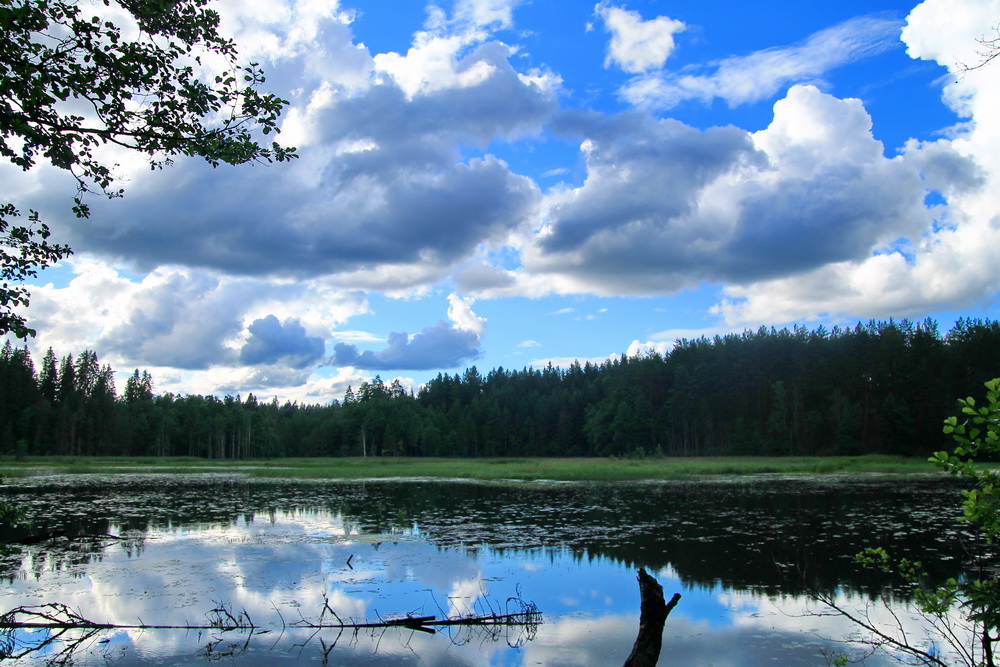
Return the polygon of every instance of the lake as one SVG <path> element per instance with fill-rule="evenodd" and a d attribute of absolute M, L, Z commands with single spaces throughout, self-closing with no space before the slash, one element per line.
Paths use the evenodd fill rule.
<path fill-rule="evenodd" d="M 678 592 L 683 598 L 667 620 L 660 665 L 827 665 L 838 654 L 858 655 L 858 649 L 839 642 L 857 629 L 811 598 L 817 591 L 886 621 L 889 613 L 866 603 L 886 593 L 905 628 L 919 637 L 923 627 L 887 582 L 853 564 L 853 555 L 869 545 L 928 562 L 931 581 L 962 574 L 971 537 L 957 526 L 959 487 L 938 477 L 755 477 L 650 483 L 480 483 L 464 481 L 262 481 L 222 474 L 187 478 L 165 475 L 31 477 L 0 487 L 0 499 L 24 506 L 37 532 L 57 533 L 57 539 L 29 546 L 0 562 L 0 613 L 22 606 L 61 602 L 89 621 L 119 625 L 203 625 L 222 614 L 253 619 L 254 631 L 203 629 L 107 629 L 88 635 L 73 630 L 56 639 L 48 629 L 18 630 L 4 639 L 15 653 L 42 646 L 21 659 L 27 664 L 70 658 L 76 665 L 176 665 L 218 661 L 246 666 L 322 662 L 338 665 L 616 665 L 628 656 L 638 628 L 640 602 L 635 570 L 643 566 L 661 582 L 667 597 Z M 409 614 L 439 616 L 516 612 L 522 603 L 536 604 L 543 621 L 536 626 L 438 628 L 434 634 L 401 627 L 336 630 L 296 627 L 319 619 L 374 620 Z M 898 664 L 888 655 L 876 654 L 865 665 Z"/>

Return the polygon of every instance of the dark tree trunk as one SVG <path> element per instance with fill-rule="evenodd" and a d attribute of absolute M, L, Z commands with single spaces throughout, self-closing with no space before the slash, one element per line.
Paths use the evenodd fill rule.
<path fill-rule="evenodd" d="M 680 600 L 681 595 L 675 593 L 669 603 L 665 603 L 662 586 L 641 567 L 638 572 L 638 577 L 641 599 L 640 628 L 631 653 L 625 662 L 623 667 L 655 667 L 661 651 L 663 630 L 667 616 Z"/>

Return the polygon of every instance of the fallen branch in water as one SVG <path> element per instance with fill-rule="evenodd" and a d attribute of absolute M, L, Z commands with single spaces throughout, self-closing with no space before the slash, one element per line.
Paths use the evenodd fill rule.
<path fill-rule="evenodd" d="M 86 618 L 63 603 L 48 603 L 43 605 L 33 606 L 20 606 L 0 616 L 0 631 L 19 629 L 87 630 L 138 629 L 231 630 L 253 630 L 257 628 L 250 619 L 249 615 L 244 611 L 234 616 L 229 608 L 221 604 L 209 612 L 209 621 L 204 624 L 162 625 L 141 623 L 131 624 L 99 623 Z"/>
<path fill-rule="evenodd" d="M 220 630 L 225 631 L 258 629 L 245 610 L 236 614 L 223 604 L 209 612 L 210 620 L 202 624 L 153 624 L 143 623 L 131 624 L 101 623 L 89 620 L 62 603 L 49 603 L 44 605 L 17 607 L 0 617 L 0 631 L 15 629 L 93 629 L 98 630 L 125 629 L 166 630 L 172 629 L 193 630 Z M 335 623 L 321 621 L 315 622 L 303 620 L 292 623 L 293 627 L 316 629 L 386 628 L 398 626 L 414 629 L 425 627 L 462 625 L 538 625 L 541 621 L 541 614 L 533 603 L 526 603 L 526 609 L 515 613 L 460 616 L 440 619 L 434 616 L 407 616 L 376 620 L 352 621 L 341 621 L 338 616 Z"/>
<path fill-rule="evenodd" d="M 139 623 L 131 624 L 95 622 L 65 604 L 56 602 L 42 605 L 17 607 L 0 616 L 0 660 L 18 659 L 48 651 L 47 660 L 49 664 L 71 664 L 75 653 L 86 645 L 96 643 L 101 633 L 116 630 L 174 630 L 246 633 L 246 641 L 232 646 L 234 651 L 245 650 L 253 636 L 272 632 L 257 625 L 246 610 L 236 611 L 226 604 L 217 602 L 215 607 L 208 612 L 204 623 L 169 624 Z M 408 615 L 375 620 L 342 620 L 325 600 L 318 621 L 304 618 L 287 624 L 279 612 L 281 630 L 296 628 L 313 631 L 311 638 L 324 630 L 353 630 L 355 637 L 360 630 L 373 632 L 395 628 L 435 634 L 437 627 L 463 626 L 485 632 L 494 639 L 503 635 L 503 628 L 519 628 L 521 641 L 532 638 L 543 618 L 535 603 L 526 602 L 518 596 L 507 599 L 507 614 L 491 608 L 490 613 L 439 618 L 432 615 Z M 214 648 L 221 640 L 217 634 L 205 649 L 214 655 L 223 655 Z M 328 647 L 321 637 L 325 654 L 337 644 L 336 638 Z M 43 633 L 23 634 L 24 630 L 48 630 Z"/>
<path fill-rule="evenodd" d="M 420 629 L 444 626 L 467 625 L 522 625 L 539 624 L 541 615 L 537 611 L 499 615 L 491 614 L 479 616 L 465 616 L 439 619 L 434 616 L 414 616 L 396 617 L 383 620 L 335 623 L 295 622 L 292 626 L 316 629 L 331 628 L 335 629 L 342 628 L 346 629 L 359 628 L 380 628 L 400 626 L 412 629 Z M 539 621 L 530 617 L 537 614 Z M 154 626 L 143 626 L 150 629 Z"/>
<path fill-rule="evenodd" d="M 392 617 L 375 621 L 343 621 L 329 605 L 329 601 L 324 598 L 324 606 L 318 621 L 310 621 L 304 618 L 291 624 L 292 626 L 319 629 L 329 628 L 338 629 L 378 628 L 401 627 L 433 633 L 433 627 L 456 626 L 527 626 L 531 628 L 537 627 L 542 621 L 541 613 L 533 602 L 526 602 L 519 596 L 507 599 L 508 613 L 499 613 L 494 610 L 484 614 L 471 614 L 439 618 L 433 615 Z M 337 622 L 333 623 L 323 620 L 328 611 Z M 512 604 L 517 611 L 509 612 Z"/>
<path fill-rule="evenodd" d="M 227 605 L 220 603 L 207 614 L 208 622 L 201 625 L 160 625 L 140 623 L 136 624 L 101 623 L 90 620 L 63 603 L 50 603 L 42 605 L 17 607 L 0 616 L 0 660 L 24 658 L 32 654 L 40 654 L 51 648 L 55 651 L 45 657 L 48 665 L 72 664 L 74 654 L 84 645 L 93 640 L 103 631 L 129 629 L 171 629 L 231 631 L 235 630 L 250 631 L 246 640 L 259 630 L 246 611 L 234 613 Z M 48 630 L 44 635 L 33 635 L 27 639 L 22 635 L 17 634 L 17 630 Z"/>

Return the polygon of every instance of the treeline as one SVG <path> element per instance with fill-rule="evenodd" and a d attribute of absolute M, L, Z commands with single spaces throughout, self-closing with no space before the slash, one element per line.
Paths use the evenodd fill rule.
<path fill-rule="evenodd" d="M 876 453 L 924 455 L 941 446 L 941 420 L 954 412 L 956 397 L 980 394 L 984 381 L 1000 375 L 1000 322 L 964 319 L 944 336 L 933 321 L 870 322 L 850 328 L 762 329 L 710 339 L 683 340 L 666 357 L 655 353 L 563 368 L 492 370 L 484 376 L 474 367 L 456 375 L 440 374 L 414 394 L 377 376 L 330 405 L 307 405 L 248 397 L 154 394 L 153 378 L 137 369 L 118 393 L 113 370 L 90 351 L 60 359 L 49 349 L 37 371 L 28 350 L 7 344 L 0 353 L 0 454 L 67 455 L 200 456 L 214 458 L 260 458 L 290 456 L 475 456 L 786 455 L 834 455 Z"/>

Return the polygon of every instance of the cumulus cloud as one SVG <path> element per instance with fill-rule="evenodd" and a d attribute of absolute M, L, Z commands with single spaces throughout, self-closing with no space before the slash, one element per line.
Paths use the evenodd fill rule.
<path fill-rule="evenodd" d="M 830 70 L 899 46 L 900 21 L 882 16 L 869 16 L 855 18 L 817 32 L 800 44 L 763 50 L 744 56 L 735 56 L 707 66 L 710 71 L 704 74 L 691 73 L 655 72 L 634 78 L 620 90 L 623 99 L 636 106 L 653 109 L 669 109 L 689 99 L 707 103 L 719 97 L 732 106 L 759 101 L 773 96 L 791 84 L 814 81 Z"/>
<path fill-rule="evenodd" d="M 393 332 L 388 335 L 388 347 L 378 352 L 368 350 L 360 351 L 356 346 L 343 343 L 335 344 L 333 362 L 336 366 L 347 366 L 368 370 L 425 370 L 439 368 L 454 368 L 480 356 L 479 337 L 473 332 L 456 328 L 443 321 L 432 327 L 426 327 L 411 337 L 405 332 Z"/>
<path fill-rule="evenodd" d="M 937 212 L 923 205 L 929 187 L 921 172 L 930 172 L 935 187 L 950 191 L 976 189 L 982 182 L 977 166 L 952 147 L 938 142 L 928 149 L 919 145 L 897 158 L 885 158 L 882 145 L 871 134 L 871 119 L 858 99 L 839 100 L 811 86 L 794 86 L 774 107 L 774 119 L 768 128 L 754 134 L 730 127 L 701 131 L 670 119 L 658 120 L 636 113 L 612 117 L 565 113 L 553 126 L 561 131 L 574 131 L 586 137 L 581 146 L 588 173 L 583 186 L 549 194 L 544 227 L 522 253 L 527 271 L 570 278 L 560 289 L 603 294 L 664 294 L 705 281 L 739 284 L 800 274 L 842 261 L 859 261 L 902 238 L 917 242 L 934 224 Z"/>
<path fill-rule="evenodd" d="M 463 297 L 453 293 L 448 296 L 449 305 L 448 314 L 449 319 L 455 323 L 456 328 L 472 332 L 478 335 L 482 335 L 485 329 L 486 323 L 486 319 L 475 314 L 471 308 L 474 302 L 473 297 Z"/>
<path fill-rule="evenodd" d="M 48 187 L 29 193 L 23 204 L 49 213 L 58 236 L 79 251 L 126 259 L 144 271 L 169 263 L 247 276 L 308 278 L 341 275 L 345 284 L 374 289 L 418 289 L 441 280 L 450 268 L 472 257 L 480 243 L 499 240 L 536 217 L 541 194 L 532 179 L 514 173 L 504 161 L 476 147 L 536 133 L 557 104 L 557 78 L 542 71 L 517 71 L 511 63 L 512 49 L 481 31 L 456 33 L 452 24 L 424 32 L 407 54 L 381 54 L 353 64 L 357 74 L 347 82 L 320 72 L 294 83 L 290 73 L 306 68 L 314 41 L 327 50 L 357 52 L 347 18 L 319 12 L 303 33 L 287 34 L 265 22 L 250 28 L 261 51 L 272 55 L 278 75 L 267 83 L 297 86 L 287 97 L 293 101 L 286 119 L 286 131 L 300 147 L 301 158 L 288 166 L 216 170 L 192 160 L 182 160 L 168 172 L 129 174 L 128 197 L 116 202 L 93 201 L 94 216 L 88 225 L 60 224 L 60 211 L 47 211 Z M 511 3 L 479 1 L 462 4 L 471 21 L 504 26 Z M 265 37 L 272 30 L 274 45 Z"/>
<path fill-rule="evenodd" d="M 251 335 L 240 350 L 240 361 L 247 365 L 266 364 L 274 364 L 280 361 L 286 362 L 291 368 L 301 369 L 309 366 L 321 358 L 324 352 L 324 342 L 322 337 L 308 335 L 298 319 L 292 318 L 283 323 L 271 314 L 256 320 L 249 325 L 248 330 Z"/>
<path fill-rule="evenodd" d="M 119 317 L 107 322 L 97 340 L 98 346 L 128 359 L 143 360 L 147 364 L 185 369 L 205 369 L 212 365 L 230 365 L 236 361 L 235 351 L 226 343 L 242 329 L 242 315 L 249 295 L 241 292 L 251 287 L 245 283 L 225 283 L 214 275 L 174 270 L 157 269 L 138 285 L 132 286 L 122 295 L 123 303 L 119 308 Z"/>
<path fill-rule="evenodd" d="M 337 340 L 349 340 L 361 342 L 384 342 L 384 339 L 368 332 L 356 330 L 348 330 L 346 331 L 335 331 L 330 333 L 329 338 Z"/>
<path fill-rule="evenodd" d="M 1000 9 L 996 0 L 972 0 L 962 3 L 942 2 L 938 0 L 920 2 L 910 11 L 901 34 L 902 41 L 906 44 L 907 53 L 913 58 L 933 60 L 955 72 L 964 65 L 978 64 L 981 47 L 976 40 L 984 36 L 989 37 L 989 32 L 996 24 L 996 17 Z"/>
<path fill-rule="evenodd" d="M 458 270 L 455 276 L 456 286 L 459 291 L 466 293 L 483 293 L 493 289 L 498 289 L 514 287 L 516 282 L 509 272 L 484 262 L 478 262 Z"/>
<path fill-rule="evenodd" d="M 309 367 L 297 368 L 282 364 L 265 364 L 245 368 L 245 372 L 227 374 L 227 378 L 213 384 L 210 393 L 214 395 L 234 395 L 247 392 L 262 392 L 269 393 L 280 391 L 285 400 L 289 400 L 290 395 L 303 392 L 294 390 L 304 387 L 309 384 L 313 369 Z M 337 393 L 325 396 L 327 402 L 337 397 Z"/>
<path fill-rule="evenodd" d="M 510 28 L 513 24 L 513 9 L 523 1 L 521 0 L 460 0 L 457 4 L 455 12 L 457 20 L 478 27 L 489 27 Z"/>
<path fill-rule="evenodd" d="M 261 168 L 240 175 L 194 168 L 187 171 L 197 177 L 147 194 L 136 193 L 114 207 L 97 205 L 93 222 L 66 230 L 73 247 L 130 258 L 141 265 L 154 266 L 164 262 L 198 266 L 247 275 L 286 275 L 306 277 L 370 270 L 381 265 L 449 266 L 469 256 L 482 241 L 501 236 L 530 219 L 540 198 L 532 180 L 511 173 L 506 164 L 491 155 L 457 163 L 420 129 L 405 127 L 432 116 L 443 117 L 456 114 L 461 104 L 448 105 L 448 113 L 433 112 L 433 105 L 411 117 L 400 116 L 393 123 L 394 105 L 402 101 L 390 86 L 373 90 L 370 98 L 339 106 L 345 135 L 370 130 L 376 147 L 334 156 L 322 164 L 310 165 L 308 159 L 280 173 Z M 377 127 L 366 128 L 360 117 L 370 115 L 384 119 Z M 159 222 L 168 207 L 174 222 L 168 226 Z M 323 175 L 301 174 L 300 170 L 319 169 Z M 352 117 L 358 121 L 353 128 L 346 127 Z"/>
<path fill-rule="evenodd" d="M 178 267 L 161 267 L 140 279 L 130 278 L 109 265 L 85 256 L 75 256 L 66 269 L 76 275 L 64 286 L 46 285 L 33 288 L 31 319 L 39 334 L 31 343 L 32 354 L 40 354 L 50 346 L 61 356 L 93 348 L 102 360 L 121 370 L 138 366 L 154 370 L 160 390 L 179 384 L 211 387 L 228 386 L 230 376 L 245 381 L 249 376 L 235 369 L 248 365 L 268 366 L 271 379 L 283 378 L 278 386 L 303 384 L 310 365 L 322 360 L 322 333 L 369 309 L 364 293 L 336 290 L 320 283 L 275 283 L 222 276 Z M 196 376 L 205 373 L 204 381 Z"/>
<path fill-rule="evenodd" d="M 388 335 L 386 348 L 379 351 L 363 350 L 352 344 L 338 343 L 334 346 L 334 354 L 330 363 L 342 367 L 350 367 L 372 371 L 391 370 L 425 370 L 439 368 L 455 368 L 481 356 L 481 336 L 485 328 L 486 319 L 476 315 L 471 309 L 473 302 L 471 298 L 450 294 L 448 316 L 452 320 L 452 324 L 442 321 L 411 336 L 405 332 L 393 332 Z"/>
<path fill-rule="evenodd" d="M 914 165 L 922 171 L 928 187 L 940 191 L 944 203 L 933 207 L 934 224 L 913 235 L 903 249 L 883 248 L 866 256 L 820 266 L 802 275 L 728 285 L 714 311 L 730 324 L 789 321 L 822 313 L 833 319 L 847 317 L 919 316 L 933 309 L 967 307 L 994 298 L 1000 283 L 1000 194 L 1000 127 L 996 113 L 1000 100 L 995 66 L 957 75 L 961 63 L 975 60 L 976 39 L 995 23 L 1000 4 L 994 0 L 982 0 L 958 5 L 938 0 L 926 0 L 911 11 L 903 35 L 910 56 L 933 60 L 957 74 L 947 79 L 942 98 L 958 114 L 970 120 L 952 129 L 950 138 L 929 143 L 909 142 L 897 161 Z"/>
<path fill-rule="evenodd" d="M 354 13 L 337 2 L 264 5 L 224 0 L 222 31 L 238 40 L 242 57 L 261 61 L 268 75 L 267 89 L 291 100 L 279 139 L 299 147 L 300 159 L 286 166 L 213 169 L 196 160 L 179 158 L 174 168 L 153 174 L 138 160 L 114 156 L 129 196 L 116 202 L 90 201 L 94 215 L 84 226 L 64 216 L 68 208 L 50 193 L 73 190 L 72 180 L 56 170 L 40 169 L 25 173 L 3 166 L 0 184 L 5 199 L 40 211 L 59 239 L 75 247 L 77 267 L 99 257 L 66 287 L 36 288 L 30 317 L 40 332 L 37 348 L 51 343 L 61 353 L 96 347 L 104 360 L 120 365 L 140 365 L 156 372 L 160 388 L 185 385 L 209 392 L 239 387 L 273 387 L 298 396 L 313 381 L 310 370 L 322 358 L 321 345 L 338 323 L 368 308 L 362 289 L 379 289 L 393 295 L 423 293 L 483 246 L 533 222 L 542 196 L 537 186 L 485 149 L 493 142 L 520 139 L 537 133 L 558 103 L 559 78 L 548 70 L 514 68 L 514 48 L 493 39 L 491 31 L 511 28 L 517 0 L 459 0 L 450 16 L 435 7 L 407 53 L 372 54 L 352 33 Z M 428 369 L 437 359 L 450 368 L 478 355 L 485 321 L 471 312 L 471 301 L 453 297 L 448 314 L 455 322 L 427 328 L 405 340 L 396 335 L 380 358 Z M 149 272 L 145 278 L 128 278 L 111 266 L 128 267 L 130 276 Z"/>
<path fill-rule="evenodd" d="M 486 297 L 581 293 L 659 295 L 710 282 L 724 294 L 714 310 L 730 327 L 840 313 L 851 317 L 920 314 L 941 305 L 969 304 L 996 294 L 1000 261 L 1000 122 L 996 66 L 958 76 L 957 62 L 976 62 L 976 40 L 995 24 L 999 0 L 925 1 L 912 10 L 901 33 L 909 55 L 950 67 L 942 98 L 965 121 L 929 141 L 912 140 L 890 155 L 872 134 L 872 120 L 860 100 L 836 98 L 809 84 L 833 69 L 897 46 L 902 23 L 884 14 L 857 18 L 816 33 L 801 42 L 674 72 L 662 71 L 683 24 L 661 16 L 647 21 L 623 6 L 601 1 L 594 10 L 611 35 L 606 64 L 637 74 L 619 93 L 643 110 L 616 114 L 559 111 L 560 78 L 545 69 L 524 69 L 517 47 L 500 42 L 492 31 L 511 29 L 517 0 L 459 0 L 450 13 L 433 6 L 408 50 L 373 54 L 352 34 L 353 14 L 336 2 L 267 5 L 224 0 L 225 31 L 268 71 L 268 88 L 292 100 L 280 137 L 300 147 L 301 159 L 275 168 L 216 169 L 182 158 L 175 169 L 153 173 L 128 156 L 120 161 L 129 196 L 117 202 L 91 201 L 95 216 L 86 224 L 69 221 L 51 193 L 72 191 L 72 180 L 53 170 L 19 171 L 0 166 L 0 199 L 40 211 L 60 240 L 76 247 L 76 276 L 67 287 L 36 287 L 30 317 L 41 334 L 32 351 L 52 344 L 60 354 L 93 347 L 112 364 L 150 366 L 160 387 L 284 387 L 283 395 L 318 395 L 341 386 L 313 374 L 324 341 L 333 339 L 339 384 L 369 370 L 454 368 L 480 356 L 485 325 L 469 298 L 450 295 L 447 322 L 377 340 L 366 332 L 331 331 L 368 307 L 362 289 L 380 289 L 392 295 L 423 295 L 452 277 L 458 293 Z M 496 155 L 497 145 L 550 133 L 579 142 L 579 167 L 549 169 L 547 175 L 585 171 L 586 178 L 545 191 Z M 755 134 L 732 126 L 701 129 L 651 114 L 689 100 L 743 104 L 777 96 L 771 125 Z M 138 278 L 112 267 L 150 273 Z"/>
<path fill-rule="evenodd" d="M 553 124 L 554 131 L 583 134 L 586 138 L 580 146 L 587 165 L 587 178 L 583 186 L 568 192 L 557 192 L 549 199 L 548 223 L 539 236 L 538 245 L 544 254 L 526 259 L 526 265 L 534 261 L 544 265 L 546 256 L 577 251 L 597 235 L 607 260 L 613 252 L 622 263 L 631 263 L 632 258 L 613 247 L 639 224 L 663 221 L 690 213 L 701 188 L 742 161 L 755 159 L 753 149 L 747 134 L 735 128 L 714 128 L 703 132 L 672 119 L 654 119 L 638 112 L 610 116 L 567 112 L 561 115 Z"/>
<path fill-rule="evenodd" d="M 362 382 L 372 379 L 366 373 L 354 368 L 340 368 L 331 376 L 319 376 L 311 369 L 295 369 L 281 365 L 264 365 L 221 369 L 196 374 L 185 381 L 185 386 L 195 388 L 199 393 L 217 395 L 233 395 L 254 392 L 262 401 L 277 395 L 280 401 L 294 401 L 304 405 L 325 404 L 342 399 L 348 387 L 358 387 Z M 397 378 L 406 389 L 416 386 L 411 378 Z M 156 373 L 158 391 L 171 388 L 159 381 L 160 373 Z"/>
<path fill-rule="evenodd" d="M 589 363 L 595 366 L 599 366 L 607 361 L 620 358 L 621 354 L 612 354 L 607 356 L 589 357 L 576 357 L 570 356 L 541 358 L 530 361 L 528 365 L 533 368 L 545 368 L 551 365 L 556 368 L 567 369 L 575 363 L 582 365 Z"/>
<path fill-rule="evenodd" d="M 612 34 L 605 61 L 605 67 L 616 65 L 626 72 L 639 73 L 661 68 L 675 48 L 674 34 L 687 28 L 683 22 L 662 16 L 649 20 L 643 20 L 638 12 L 630 11 L 607 2 L 602 2 L 595 6 L 596 13 L 601 17 L 607 30 Z"/>
<path fill-rule="evenodd" d="M 338 1 L 285 3 L 256 0 L 219 0 L 220 32 L 235 39 L 242 57 L 252 61 L 273 63 L 268 69 L 269 85 L 282 84 L 292 91 L 295 85 L 287 85 L 286 78 L 297 77 L 301 86 L 302 80 L 324 80 L 347 86 L 362 86 L 369 78 L 372 67 L 372 58 L 365 46 L 352 42 L 350 28 L 356 12 L 342 8 Z"/>
<path fill-rule="evenodd" d="M 641 342 L 636 339 L 631 342 L 626 351 L 626 356 L 631 357 L 639 357 L 654 353 L 664 356 L 668 355 L 673 349 L 675 345 L 675 341 L 649 341 Z"/>

